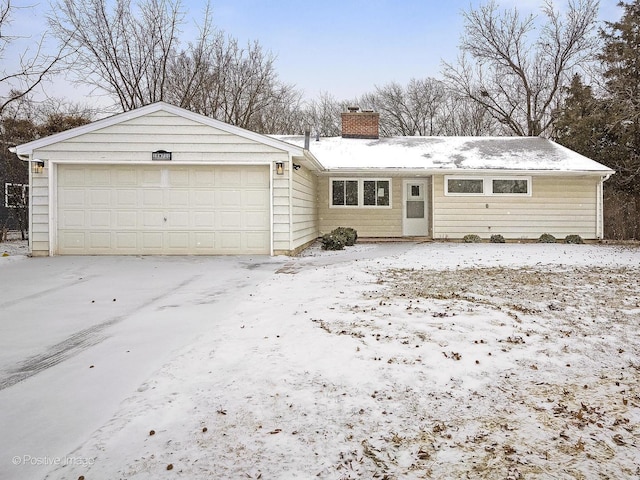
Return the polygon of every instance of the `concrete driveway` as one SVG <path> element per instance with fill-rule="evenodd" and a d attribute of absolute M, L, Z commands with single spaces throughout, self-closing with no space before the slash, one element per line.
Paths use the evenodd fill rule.
<path fill-rule="evenodd" d="M 0 433 L 0 479 L 42 478 L 53 464 L 82 460 L 65 457 L 76 448 L 77 438 L 84 438 L 109 420 L 120 404 L 136 391 L 145 380 L 199 335 L 216 328 L 216 322 L 227 315 L 233 307 L 290 260 L 286 258 L 252 257 L 53 257 L 0 261 Z"/>

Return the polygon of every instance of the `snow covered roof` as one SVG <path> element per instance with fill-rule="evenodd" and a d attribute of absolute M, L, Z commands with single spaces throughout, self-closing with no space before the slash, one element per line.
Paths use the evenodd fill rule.
<path fill-rule="evenodd" d="M 535 137 L 442 137 L 388 137 L 375 140 L 355 139 L 347 139 L 340 137 L 323 137 L 318 140 L 311 138 L 309 151 L 327 170 L 384 169 L 412 169 L 442 171 L 464 171 L 489 170 L 592 172 L 606 175 L 614 172 L 607 167 L 545 138 Z M 304 136 L 276 136 L 277 139 L 300 146 L 304 145 Z"/>

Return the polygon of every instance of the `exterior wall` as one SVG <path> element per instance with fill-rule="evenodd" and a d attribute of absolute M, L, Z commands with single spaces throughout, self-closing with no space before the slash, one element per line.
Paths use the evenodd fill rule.
<path fill-rule="evenodd" d="M 293 170 L 292 200 L 292 249 L 297 249 L 315 240 L 319 237 L 317 206 L 316 202 L 317 194 L 317 177 L 312 173 L 303 167 L 298 170 Z"/>
<path fill-rule="evenodd" d="M 46 161 L 43 174 L 33 174 L 31 188 L 32 202 L 31 245 L 32 255 L 49 255 L 49 201 L 56 192 L 49 192 L 49 177 L 53 170 L 51 162 L 103 163 L 142 162 L 157 164 L 164 162 L 151 162 L 151 152 L 161 150 L 172 151 L 172 160 L 169 164 L 189 163 L 254 164 L 267 164 L 278 161 L 289 162 L 289 154 L 276 148 L 248 139 L 163 111 L 158 111 L 45 147 L 34 151 L 32 157 Z M 274 184 L 274 205 L 277 199 L 279 185 Z M 280 225 L 274 225 L 274 232 L 284 227 Z M 290 221 L 287 217 L 285 224 L 287 229 Z M 55 186 L 55 179 L 51 179 L 51 184 Z"/>
<path fill-rule="evenodd" d="M 459 239 L 468 234 L 476 234 L 483 238 L 488 238 L 493 234 L 500 234 L 509 239 L 536 239 L 545 232 L 561 239 L 570 234 L 576 234 L 586 239 L 598 239 L 598 187 L 601 177 L 591 176 L 571 176 L 553 177 L 541 176 L 532 178 L 532 196 L 444 196 L 444 175 L 434 176 L 433 191 L 433 239 Z"/>
<path fill-rule="evenodd" d="M 350 227 L 356 229 L 360 237 L 402 237 L 402 178 L 391 178 L 391 208 L 372 207 L 366 208 L 350 208 L 346 207 L 330 208 L 329 203 L 329 182 L 331 177 L 323 176 L 318 178 L 318 215 L 320 236 L 338 227 Z M 372 178 L 371 174 L 362 178 Z"/>
<path fill-rule="evenodd" d="M 303 167 L 297 170 L 292 169 L 290 163 L 285 163 L 284 175 L 277 175 L 274 170 L 273 182 L 274 188 L 274 213 L 273 217 L 274 229 L 274 254 L 289 254 L 310 243 L 318 238 L 318 220 L 316 203 L 317 193 L 317 177 L 312 173 Z"/>
<path fill-rule="evenodd" d="M 50 201 L 49 197 L 48 178 L 49 168 L 47 165 L 42 174 L 32 174 L 31 179 L 30 196 L 31 194 L 30 215 L 31 226 L 29 240 L 31 251 L 34 256 L 45 256 L 49 255 L 49 207 Z"/>

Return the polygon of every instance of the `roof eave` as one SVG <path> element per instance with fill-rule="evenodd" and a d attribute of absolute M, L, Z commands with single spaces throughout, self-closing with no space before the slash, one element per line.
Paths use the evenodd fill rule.
<path fill-rule="evenodd" d="M 574 170 L 510 169 L 438 169 L 390 167 L 332 167 L 330 168 L 324 168 L 321 173 L 326 174 L 356 175 L 357 174 L 378 174 L 419 176 L 432 175 L 516 175 L 556 176 L 557 174 L 576 176 L 609 176 L 615 173 L 613 169 L 593 170 Z"/>

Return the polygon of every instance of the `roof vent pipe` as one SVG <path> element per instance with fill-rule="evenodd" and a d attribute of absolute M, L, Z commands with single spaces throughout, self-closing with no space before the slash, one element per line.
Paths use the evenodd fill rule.
<path fill-rule="evenodd" d="M 305 130 L 304 149 L 309 150 L 310 146 L 310 131 L 308 128 L 306 129 Z"/>

